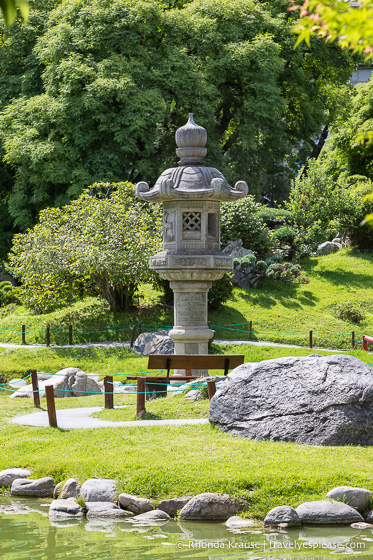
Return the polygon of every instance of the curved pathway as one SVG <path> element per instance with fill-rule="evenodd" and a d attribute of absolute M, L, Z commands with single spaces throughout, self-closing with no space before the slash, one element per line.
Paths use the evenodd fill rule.
<path fill-rule="evenodd" d="M 82 408 L 60 409 L 56 411 L 58 428 L 65 429 L 92 429 L 96 428 L 129 427 L 149 427 L 169 425 L 190 425 L 209 424 L 208 419 L 184 419 L 152 420 L 120 421 L 119 422 L 107 421 L 92 417 L 93 413 L 103 410 L 103 407 L 91 407 L 89 408 Z M 49 423 L 47 411 L 40 411 L 33 413 L 16 417 L 11 419 L 10 422 L 15 424 L 38 427 L 48 427 Z"/>

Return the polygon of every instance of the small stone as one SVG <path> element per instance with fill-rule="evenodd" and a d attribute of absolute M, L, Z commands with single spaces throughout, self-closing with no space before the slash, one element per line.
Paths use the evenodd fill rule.
<path fill-rule="evenodd" d="M 174 517 L 178 514 L 176 513 L 181 510 L 188 502 L 193 496 L 182 496 L 184 497 L 173 498 L 160 501 L 157 506 L 157 509 L 161 510 L 167 513 L 169 516 Z"/>
<path fill-rule="evenodd" d="M 191 499 L 181 510 L 179 518 L 181 520 L 200 520 L 223 521 L 229 517 L 236 514 L 243 509 L 244 504 L 240 501 L 231 497 L 226 494 L 202 493 Z"/>
<path fill-rule="evenodd" d="M 14 480 L 19 479 L 25 479 L 29 477 L 32 473 L 28 469 L 18 468 L 11 468 L 0 471 L 0 487 L 11 487 Z"/>
<path fill-rule="evenodd" d="M 62 481 L 55 486 L 53 494 L 53 498 L 57 499 L 58 497 L 59 499 L 59 494 L 62 488 L 64 483 Z"/>
<path fill-rule="evenodd" d="M 69 478 L 63 485 L 63 487 L 60 496 L 61 499 L 66 499 L 79 496 L 80 488 L 79 482 L 78 480 L 74 478 Z"/>
<path fill-rule="evenodd" d="M 138 497 L 130 494 L 123 493 L 119 495 L 118 500 L 119 504 L 122 508 L 135 514 L 141 514 L 150 511 L 154 509 L 152 502 L 148 499 Z"/>
<path fill-rule="evenodd" d="M 87 512 L 87 519 L 96 518 L 111 518 L 111 519 L 132 517 L 132 512 L 127 511 L 114 504 L 110 502 L 86 502 Z"/>
<path fill-rule="evenodd" d="M 348 505 L 341 502 L 322 500 L 323 501 L 308 502 L 301 504 L 296 510 L 302 523 L 307 524 L 350 524 L 356 522 L 363 522 L 364 520 L 362 516 L 353 508 Z"/>
<path fill-rule="evenodd" d="M 301 526 L 301 521 L 297 512 L 295 509 L 289 506 L 284 505 L 273 508 L 267 515 L 264 520 L 264 526 L 277 526 L 281 524 L 286 524 L 287 527 L 297 526 Z"/>
<path fill-rule="evenodd" d="M 372 524 L 363 522 L 358 522 L 356 523 L 352 523 L 351 526 L 352 528 L 361 529 L 372 528 Z"/>
<path fill-rule="evenodd" d="M 254 520 L 250 519 L 245 519 L 239 516 L 232 516 L 225 523 L 226 527 L 234 529 L 257 526 L 257 524 Z"/>
<path fill-rule="evenodd" d="M 54 487 L 54 480 L 51 476 L 39 479 L 17 479 L 13 481 L 11 489 L 11 495 L 14 496 L 47 497 L 53 497 Z"/>
<path fill-rule="evenodd" d="M 150 511 L 137 515 L 132 519 L 135 521 L 165 521 L 170 520 L 170 516 L 164 511 L 163 511 L 157 509 Z"/>
<path fill-rule="evenodd" d="M 326 496 L 328 498 L 345 503 L 354 508 L 362 514 L 369 506 L 370 501 L 372 494 L 370 491 L 362 488 L 351 487 L 345 486 L 341 486 L 333 489 L 328 492 Z"/>
<path fill-rule="evenodd" d="M 117 481 L 112 479 L 103 479 L 96 478 L 86 480 L 82 485 L 80 491 L 80 495 L 84 500 L 86 502 L 112 502 L 115 500 L 116 494 Z"/>
<path fill-rule="evenodd" d="M 82 518 L 84 514 L 83 509 L 72 497 L 68 499 L 57 499 L 52 502 L 49 509 L 49 518 L 55 520 L 61 519 L 76 518 Z"/>

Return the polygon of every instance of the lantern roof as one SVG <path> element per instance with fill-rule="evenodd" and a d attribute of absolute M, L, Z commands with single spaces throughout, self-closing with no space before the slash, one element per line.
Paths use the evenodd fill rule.
<path fill-rule="evenodd" d="M 177 146 L 176 153 L 180 160 L 177 167 L 165 170 L 160 176 L 152 189 L 146 182 L 139 182 L 136 186 L 136 196 L 142 200 L 152 202 L 160 202 L 170 200 L 205 200 L 232 201 L 245 197 L 248 193 L 247 183 L 243 181 L 238 181 L 233 189 L 228 183 L 222 173 L 217 169 L 206 166 L 203 159 L 207 153 L 206 145 L 207 141 L 207 133 L 205 129 L 194 122 L 193 114 L 189 114 L 188 122 L 176 131 L 175 137 Z"/>

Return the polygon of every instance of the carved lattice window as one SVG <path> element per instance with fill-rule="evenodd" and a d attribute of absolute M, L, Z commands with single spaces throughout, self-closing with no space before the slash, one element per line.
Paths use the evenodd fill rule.
<path fill-rule="evenodd" d="M 201 230 L 201 213 L 199 212 L 184 212 L 183 215 L 183 231 L 186 232 L 200 232 Z"/>

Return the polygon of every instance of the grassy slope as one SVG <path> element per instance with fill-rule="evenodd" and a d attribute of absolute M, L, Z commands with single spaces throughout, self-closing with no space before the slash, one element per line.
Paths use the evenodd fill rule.
<path fill-rule="evenodd" d="M 239 326 L 222 329 L 220 325 L 227 325 L 254 322 L 254 340 L 263 340 L 292 343 L 307 346 L 309 329 L 314 330 L 314 345 L 329 348 L 350 348 L 351 330 L 356 331 L 357 341 L 361 334 L 373 334 L 373 254 L 354 254 L 346 249 L 336 254 L 310 259 L 303 263 L 304 274 L 312 280 L 306 285 L 288 284 L 263 278 L 257 289 L 235 289 L 232 299 L 219 310 L 211 311 L 209 317 L 218 338 L 233 339 L 248 339 L 248 326 Z M 172 324 L 172 308 L 157 304 L 158 294 L 148 286 L 144 286 L 140 300 L 140 307 L 131 312 L 114 314 L 109 313 L 103 304 L 91 298 L 45 315 L 36 316 L 18 307 L 14 313 L 0 320 L 0 337 L 3 342 L 21 342 L 20 328 L 23 323 L 27 325 L 27 343 L 45 343 L 45 327 L 48 322 L 51 326 L 51 343 L 67 344 L 67 322 L 74 326 L 74 342 L 120 340 L 129 340 L 132 324 L 145 323 L 144 329 L 149 330 Z M 333 313 L 333 305 L 348 300 L 362 302 L 367 310 L 366 321 L 360 325 L 344 322 L 336 318 Z"/>

